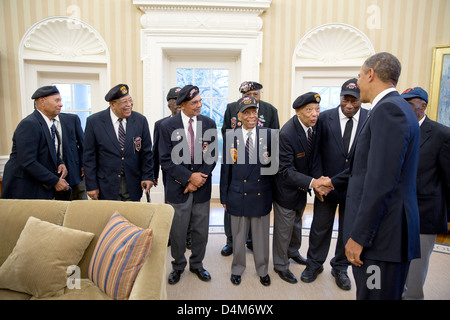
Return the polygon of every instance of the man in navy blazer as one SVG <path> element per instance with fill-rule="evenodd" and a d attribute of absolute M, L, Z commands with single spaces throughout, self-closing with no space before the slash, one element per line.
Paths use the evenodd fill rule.
<path fill-rule="evenodd" d="M 391 54 L 382 52 L 368 58 L 360 69 L 358 84 L 361 94 L 361 103 L 372 102 L 372 108 L 358 136 L 350 169 L 332 179 L 334 187 L 340 189 L 348 183 L 344 226 L 344 240 L 347 259 L 352 263 L 357 290 L 357 299 L 401 299 L 410 261 L 420 256 L 419 227 L 419 217 L 416 190 L 416 180 L 419 157 L 420 132 L 416 117 L 410 106 L 395 90 L 401 71 L 401 65 L 397 58 Z"/>
<path fill-rule="evenodd" d="M 151 137 L 147 120 L 144 116 L 136 112 L 132 111 L 133 101 L 129 93 L 129 87 L 125 84 L 119 84 L 111 89 L 105 97 L 110 107 L 88 117 L 85 132 L 84 167 L 86 187 L 89 197 L 95 200 L 105 200 L 140 201 L 143 190 L 146 194 L 153 185 L 153 162 Z M 120 123 L 122 123 L 124 134 L 124 138 L 120 133 Z M 123 140 L 123 146 L 119 143 Z"/>
<path fill-rule="evenodd" d="M 410 104 L 419 122 L 420 128 L 420 152 L 417 176 L 417 195 L 420 219 L 420 236 L 421 258 L 411 262 L 406 283 L 403 299 L 408 300 L 424 300 L 423 287 L 426 279 L 430 256 L 434 248 L 437 234 L 444 234 L 448 233 L 447 220 L 450 209 L 450 128 L 428 118 L 425 114 L 428 102 L 428 93 L 420 87 L 406 89 L 401 96 Z"/>
<path fill-rule="evenodd" d="M 170 234 L 172 261 L 173 270 L 169 276 L 168 282 L 173 285 L 177 283 L 187 264 L 185 256 L 186 246 L 186 238 L 189 225 L 192 239 L 191 255 L 189 260 L 190 271 L 196 274 L 200 280 L 208 282 L 211 278 L 210 273 L 203 268 L 203 261 L 206 251 L 206 246 L 208 238 L 210 201 L 212 186 L 211 174 L 216 164 L 217 156 L 217 127 L 213 120 L 200 114 L 202 105 L 199 87 L 187 85 L 178 94 L 177 104 L 182 108 L 180 113 L 164 121 L 164 125 L 160 129 L 159 150 L 162 170 L 167 173 L 166 178 L 166 201 L 174 207 L 175 211 Z"/>
<path fill-rule="evenodd" d="M 233 243 L 233 260 L 231 270 L 231 282 L 236 285 L 240 284 L 242 275 L 246 266 L 246 250 L 245 246 L 250 226 L 252 230 L 253 250 L 256 270 L 262 284 L 266 286 L 270 285 L 270 278 L 268 274 L 269 252 L 269 241 L 270 213 L 272 209 L 272 176 L 268 172 L 264 172 L 263 167 L 268 166 L 271 160 L 271 142 L 270 129 L 257 127 L 258 112 L 256 99 L 252 97 L 244 97 L 238 101 L 239 109 L 238 116 L 243 125 L 235 130 L 228 130 L 224 139 L 224 161 L 221 168 L 220 189 L 220 198 L 226 212 L 230 214 Z"/>
<path fill-rule="evenodd" d="M 321 171 L 313 173 L 316 176 L 325 176 L 332 177 L 349 167 L 349 163 L 354 151 L 354 140 L 367 117 L 368 110 L 361 108 L 360 91 L 357 85 L 357 79 L 350 79 L 342 85 L 340 96 L 340 105 L 336 108 L 329 110 L 320 113 L 317 128 L 319 137 L 318 150 L 321 162 Z M 351 282 L 347 274 L 347 270 L 349 263 L 346 258 L 342 235 L 345 207 L 345 191 L 333 190 L 324 198 L 324 202 L 315 197 L 313 218 L 310 231 L 307 258 L 307 269 L 312 269 L 309 275 L 315 275 L 313 271 L 322 268 L 329 251 L 336 210 L 339 206 L 339 228 L 334 257 L 331 259 L 332 273 L 339 288 L 346 290 L 351 290 Z M 314 277 L 307 278 L 303 277 L 303 281 L 308 282 L 315 281 Z"/>
<path fill-rule="evenodd" d="M 81 124 L 80 118 L 75 114 L 61 113 L 56 117 L 57 128 L 61 138 L 61 156 L 67 168 L 68 172 L 66 179 L 72 189 L 71 199 L 65 198 L 65 195 L 56 194 L 56 199 L 61 196 L 60 200 L 87 200 L 87 195 L 84 180 L 83 158 L 84 140 L 84 133 Z"/>
<path fill-rule="evenodd" d="M 307 193 L 312 188 L 317 189 L 319 181 L 312 176 L 314 166 L 319 164 L 317 157 L 317 137 L 315 125 L 318 119 L 320 111 L 320 94 L 309 92 L 298 97 L 293 104 L 296 114 L 281 128 L 279 139 L 279 170 L 275 177 L 273 193 L 274 220 L 273 243 L 273 256 L 274 270 L 279 274 L 280 278 L 290 283 L 296 283 L 297 279 L 289 269 L 289 258 L 301 264 L 306 264 L 305 259 L 299 253 L 302 237 L 302 218 L 307 200 Z"/>
<path fill-rule="evenodd" d="M 20 122 L 15 131 L 13 138 L 13 145 L 9 160 L 5 165 L 3 178 L 2 193 L 1 197 L 5 199 L 53 199 L 56 191 L 68 191 L 69 185 L 64 178 L 67 174 L 67 170 L 62 160 L 57 156 L 59 145 L 56 133 L 54 141 L 52 138 L 51 128 L 53 124 L 52 121 L 60 112 L 62 107 L 62 100 L 58 89 L 54 86 L 46 86 L 40 88 L 34 93 L 32 97 L 35 101 L 35 111 Z"/>

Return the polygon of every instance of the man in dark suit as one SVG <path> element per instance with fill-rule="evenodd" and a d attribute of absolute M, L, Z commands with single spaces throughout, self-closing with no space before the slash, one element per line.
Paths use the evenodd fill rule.
<path fill-rule="evenodd" d="M 268 274 L 269 252 L 269 242 L 270 212 L 272 208 L 272 193 L 271 176 L 264 174 L 261 167 L 269 165 L 271 153 L 271 144 L 270 129 L 257 127 L 258 115 L 256 98 L 251 97 L 244 97 L 238 101 L 239 110 L 238 116 L 243 125 L 235 130 L 229 130 L 224 139 L 224 162 L 221 168 L 220 191 L 221 204 L 231 217 L 231 225 L 233 240 L 233 260 L 231 270 L 231 282 L 236 285 L 240 284 L 242 275 L 246 266 L 246 251 L 245 246 L 250 226 L 252 227 L 253 250 L 256 270 L 262 284 L 266 286 L 270 285 L 270 278 Z"/>
<path fill-rule="evenodd" d="M 174 116 L 180 112 L 180 106 L 176 104 L 176 100 L 181 89 L 182 88 L 176 87 L 169 89 L 167 96 L 168 107 L 172 114 L 168 116 L 155 122 L 153 140 L 153 148 L 152 153 L 153 151 L 154 167 L 154 188 L 158 185 L 159 172 L 160 168 L 160 163 L 159 150 L 158 148 L 160 132 L 161 123 L 165 120 L 170 118 Z M 163 171 L 163 184 L 165 185 L 164 180 L 165 182 L 165 174 Z"/>
<path fill-rule="evenodd" d="M 274 129 L 280 129 L 280 127 L 277 109 L 271 104 L 261 100 L 261 95 L 263 87 L 260 83 L 251 81 L 245 81 L 240 86 L 239 90 L 243 97 L 253 97 L 256 99 L 258 107 L 258 116 L 257 127 L 264 127 Z M 224 120 L 222 128 L 222 136 L 225 137 L 227 130 L 238 128 L 243 124 L 238 118 L 239 107 L 237 102 L 228 103 L 224 116 Z M 227 256 L 231 255 L 233 250 L 231 228 L 230 216 L 225 210 L 224 215 L 224 226 L 225 234 L 227 238 L 227 242 L 221 251 L 222 255 Z M 251 232 L 250 230 L 247 245 L 251 250 L 252 247 L 251 236 Z"/>
<path fill-rule="evenodd" d="M 105 97 L 110 106 L 105 110 L 90 116 L 87 120 L 85 135 L 84 164 L 85 178 L 88 196 L 94 200 L 105 200 L 140 201 L 144 189 L 145 194 L 153 185 L 153 167 L 152 144 L 147 119 L 141 114 L 132 111 L 133 101 L 129 93 L 129 87 L 125 84 L 119 84 L 111 89 Z"/>
<path fill-rule="evenodd" d="M 325 178 L 318 180 L 312 176 L 314 166 L 319 164 L 317 157 L 317 139 L 314 127 L 318 119 L 320 111 L 320 94 L 309 92 L 298 97 L 293 104 L 296 114 L 283 127 L 280 132 L 279 143 L 279 171 L 275 176 L 275 183 L 273 193 L 274 202 L 273 257 L 274 268 L 281 278 L 290 283 L 296 283 L 297 279 L 289 269 L 289 258 L 301 264 L 307 263 L 300 255 L 299 250 L 301 245 L 302 229 L 302 218 L 307 199 L 306 193 L 312 188 L 316 190 Z"/>
<path fill-rule="evenodd" d="M 408 300 L 424 300 L 423 287 L 426 279 L 430 256 L 434 248 L 437 234 L 444 234 L 448 232 L 447 219 L 450 208 L 450 128 L 428 118 L 425 114 L 428 102 L 428 93 L 420 87 L 406 89 L 401 96 L 410 104 L 419 122 L 420 128 L 420 152 L 417 176 L 417 195 L 420 219 L 420 238 L 421 258 L 411 261 L 404 292 L 403 299 Z"/>
<path fill-rule="evenodd" d="M 317 128 L 319 135 L 318 151 L 321 161 L 321 172 L 313 173 L 317 176 L 334 176 L 349 167 L 349 163 L 354 150 L 353 142 L 368 114 L 368 110 L 361 108 L 360 91 L 357 85 L 357 79 L 350 79 L 342 85 L 340 96 L 340 105 L 336 108 L 322 112 L 319 117 Z M 331 192 L 325 197 L 323 202 L 315 197 L 313 219 L 310 230 L 306 269 L 302 275 L 301 280 L 305 282 L 313 282 L 318 269 L 323 269 L 323 264 L 328 256 L 336 210 L 339 206 L 339 226 L 335 252 L 335 256 L 331 259 L 332 273 L 339 288 L 346 290 L 351 290 L 351 282 L 347 274 L 347 270 L 349 263 L 346 258 L 342 235 L 345 207 L 345 191 L 341 192 L 336 190 Z"/>
<path fill-rule="evenodd" d="M 56 118 L 55 124 L 60 137 L 61 149 L 60 147 L 61 153 L 60 155 L 66 165 L 68 172 L 66 179 L 72 189 L 71 198 L 67 199 L 65 194 L 57 193 L 55 197 L 58 200 L 87 200 L 87 195 L 84 180 L 83 155 L 84 143 L 84 134 L 79 117 L 75 114 L 64 113 L 60 113 Z"/>
<path fill-rule="evenodd" d="M 169 284 L 176 284 L 188 263 L 185 257 L 187 229 L 190 224 L 192 242 L 191 255 L 189 259 L 190 271 L 196 274 L 201 281 L 209 281 L 212 277 L 203 267 L 203 261 L 206 251 L 206 246 L 208 238 L 210 201 L 212 188 L 211 181 L 211 174 L 216 164 L 217 156 L 217 127 L 213 120 L 200 114 L 202 105 L 198 86 L 187 85 L 179 92 L 177 103 L 181 108 L 181 112 L 171 118 L 166 120 L 160 130 L 159 148 L 162 170 L 167 173 L 166 178 L 166 200 L 175 210 L 170 235 L 172 260 L 172 270 L 168 280 Z"/>
<path fill-rule="evenodd" d="M 35 111 L 20 122 L 15 131 L 13 138 L 13 145 L 10 157 L 5 166 L 4 171 L 2 190 L 2 198 L 7 199 L 53 199 L 56 191 L 65 191 L 69 189 L 69 185 L 65 179 L 68 170 L 58 155 L 59 143 L 56 128 L 52 121 L 60 112 L 63 105 L 59 90 L 54 86 L 44 86 L 35 91 L 32 97 L 35 101 Z"/>
<path fill-rule="evenodd" d="M 403 291 L 410 260 L 420 257 L 419 226 L 419 217 L 416 190 L 416 180 L 419 155 L 420 132 L 417 120 L 410 106 L 395 90 L 401 71 L 401 65 L 397 58 L 389 53 L 381 52 L 367 59 L 360 70 L 358 84 L 361 94 L 361 103 L 372 103 L 372 108 L 357 138 L 354 154 L 349 170 L 333 178 L 332 183 L 337 190 L 347 187 L 347 192 L 343 240 L 348 261 L 353 264 L 353 272 L 357 288 L 357 299 L 400 299 Z"/>

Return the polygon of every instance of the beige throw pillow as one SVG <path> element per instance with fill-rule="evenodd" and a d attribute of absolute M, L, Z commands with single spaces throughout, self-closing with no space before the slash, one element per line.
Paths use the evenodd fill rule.
<path fill-rule="evenodd" d="M 66 285 L 69 274 L 67 272 L 69 266 L 77 265 L 95 234 L 59 226 L 30 216 L 20 236 L 14 249 L 0 268 L 0 288 L 12 290 L 27 293 L 37 298 L 43 298 L 61 294 L 62 290 Z"/>

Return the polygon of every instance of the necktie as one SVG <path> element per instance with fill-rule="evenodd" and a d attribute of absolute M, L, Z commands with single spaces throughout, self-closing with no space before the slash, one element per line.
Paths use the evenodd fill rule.
<path fill-rule="evenodd" d="M 246 147 L 246 151 L 248 155 L 249 163 L 253 163 L 252 162 L 254 154 L 254 148 L 252 136 L 252 132 L 251 131 L 247 133 L 248 139 L 247 137 Z"/>
<path fill-rule="evenodd" d="M 119 144 L 121 148 L 121 151 L 124 151 L 125 142 L 125 138 L 126 136 L 125 131 L 123 125 L 123 119 L 118 118 L 119 124 L 119 131 L 118 129 L 119 137 Z"/>
<path fill-rule="evenodd" d="M 193 165 L 194 157 L 194 144 L 195 138 L 193 129 L 192 125 L 193 121 L 192 117 L 190 120 L 189 118 L 189 125 L 188 129 L 189 139 L 189 147 L 191 155 L 191 162 Z"/>
<path fill-rule="evenodd" d="M 350 117 L 346 124 L 344 132 L 343 139 L 344 148 L 347 153 L 349 152 L 350 141 L 353 125 L 353 121 Z"/>
<path fill-rule="evenodd" d="M 308 154 L 311 154 L 312 148 L 313 135 L 313 131 L 312 128 L 309 128 L 308 131 Z"/>
<path fill-rule="evenodd" d="M 123 119 L 120 118 L 118 119 L 119 123 L 119 131 L 118 129 L 119 137 L 119 143 L 122 153 L 124 152 L 125 143 L 125 139 L 126 135 L 123 125 Z M 124 167 L 123 162 L 122 160 L 121 171 L 122 176 L 124 173 Z"/>
<path fill-rule="evenodd" d="M 57 133 L 56 124 L 55 126 L 56 119 L 52 119 L 53 123 L 51 127 L 51 133 L 53 144 L 55 148 L 55 152 L 58 157 L 58 153 L 59 139 L 57 142 Z"/>

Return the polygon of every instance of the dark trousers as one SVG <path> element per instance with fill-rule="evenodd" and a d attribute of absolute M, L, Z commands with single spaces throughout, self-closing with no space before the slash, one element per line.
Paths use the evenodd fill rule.
<path fill-rule="evenodd" d="M 340 202 L 337 200 L 325 198 L 325 202 L 321 202 L 316 197 L 314 204 L 314 211 L 309 238 L 309 246 L 307 254 L 307 263 L 312 269 L 316 269 L 323 265 L 326 260 L 329 251 L 333 229 L 334 221 L 337 207 L 339 206 L 339 217 L 338 236 L 335 250 L 335 254 L 330 263 L 333 269 L 340 271 L 347 271 L 348 266 L 350 265 L 345 255 L 345 245 L 342 238 L 343 231 L 345 206 L 345 201 Z"/>
<path fill-rule="evenodd" d="M 357 300 L 401 300 L 402 295 L 403 293 L 410 262 L 404 262 L 396 263 L 366 259 L 362 257 L 363 265 L 360 267 L 353 266 L 352 269 L 356 284 L 356 296 Z"/>

